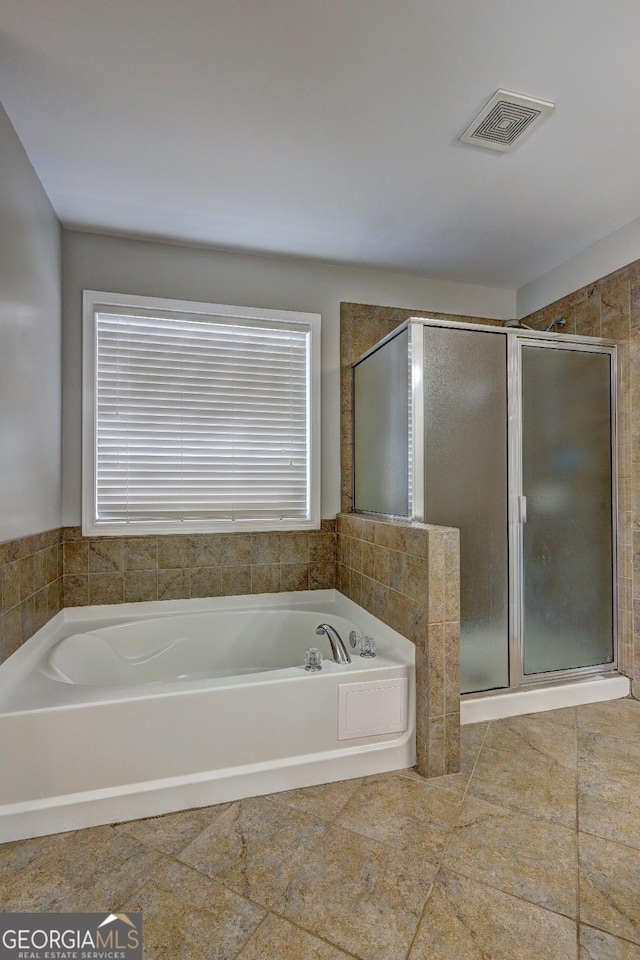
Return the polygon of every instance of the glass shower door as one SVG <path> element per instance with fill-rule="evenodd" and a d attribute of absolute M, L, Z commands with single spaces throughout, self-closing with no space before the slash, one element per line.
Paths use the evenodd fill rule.
<path fill-rule="evenodd" d="M 465 693 L 509 687 L 507 467 L 507 356 L 505 333 L 426 325 L 413 328 L 422 338 L 424 434 L 424 521 L 458 528 L 460 532 L 461 573 L 461 640 L 460 657 L 461 691 Z"/>
<path fill-rule="evenodd" d="M 524 679 L 540 674 L 610 663 L 614 654 L 613 553 L 614 546 L 612 440 L 612 354 L 572 345 L 569 349 L 521 340 L 521 443 L 522 497 L 520 504 L 522 591 L 521 634 Z"/>

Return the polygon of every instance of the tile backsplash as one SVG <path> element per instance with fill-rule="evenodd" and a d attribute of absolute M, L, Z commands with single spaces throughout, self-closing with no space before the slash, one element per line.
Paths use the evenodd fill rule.
<path fill-rule="evenodd" d="M 71 527 L 64 530 L 64 606 L 193 598 L 331 588 L 335 586 L 335 520 L 324 520 L 320 531 L 185 535 L 100 538 L 83 537 L 80 528 Z"/>

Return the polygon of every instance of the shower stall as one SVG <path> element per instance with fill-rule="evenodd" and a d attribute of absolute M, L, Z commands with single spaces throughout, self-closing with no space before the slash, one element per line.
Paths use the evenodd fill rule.
<path fill-rule="evenodd" d="M 413 318 L 376 345 L 354 364 L 354 509 L 460 528 L 461 544 L 461 693 L 483 694 L 602 675 L 616 671 L 616 420 L 617 348 L 614 341 L 539 333 L 530 330 Z"/>

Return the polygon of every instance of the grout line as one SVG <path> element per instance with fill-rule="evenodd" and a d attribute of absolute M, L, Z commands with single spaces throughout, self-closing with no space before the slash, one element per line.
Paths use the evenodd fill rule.
<path fill-rule="evenodd" d="M 259 908 L 265 913 L 258 926 L 235 957 L 240 957 L 242 952 L 248 945 L 267 918 L 272 915 L 295 927 L 305 933 L 319 940 L 344 953 L 355 960 L 362 960 L 362 958 L 320 934 L 311 931 L 279 911 L 274 907 L 268 907 L 256 900 L 252 897 L 242 893 L 227 884 L 222 879 L 205 874 L 195 866 L 179 859 L 180 855 L 209 827 L 204 827 L 202 831 L 193 838 L 180 850 L 172 854 L 168 854 L 145 842 L 138 839 L 138 843 L 159 853 L 166 859 L 175 862 L 181 867 L 197 875 L 199 879 L 204 879 L 222 888 L 234 896 Z M 154 875 L 148 875 L 135 888 L 129 896 L 140 890 L 145 884 L 154 882 Z M 298 871 L 287 881 L 287 886 L 292 882 Z M 229 805 L 242 801 L 231 801 Z M 271 799 L 267 796 L 262 799 Z"/>
<path fill-rule="evenodd" d="M 585 836 L 591 837 L 612 844 L 623 847 L 628 850 L 633 851 L 635 854 L 640 855 L 640 847 L 624 842 L 623 840 L 615 839 L 595 833 L 591 830 L 582 830 L 578 829 L 577 831 L 578 835 L 582 834 Z"/>
<path fill-rule="evenodd" d="M 472 782 L 475 771 L 487 738 L 492 721 L 489 721 L 483 737 L 464 792 L 456 820 L 448 834 L 444 844 L 438 867 L 413 936 L 406 958 L 408 959 L 425 916 L 434 887 L 442 871 L 447 852 L 447 848 L 456 827 L 460 821 L 463 805 Z M 483 884 L 478 881 L 459 873 L 456 869 L 449 867 L 447 869 L 469 882 L 488 887 L 506 896 L 510 896 L 522 902 L 565 918 L 575 923 L 576 927 L 576 943 L 578 943 L 579 931 L 579 924 L 578 917 L 569 917 L 565 914 L 545 907 L 512 893 L 508 893 L 499 887 L 495 887 L 488 883 Z M 579 914 L 579 902 L 578 900 L 576 913 Z M 576 738 L 576 751 L 577 749 L 577 736 Z"/>
<path fill-rule="evenodd" d="M 409 958 L 419 931 L 424 919 L 433 891 L 442 871 L 448 845 L 461 816 L 462 810 L 473 775 L 488 733 L 490 722 L 488 722 L 486 730 L 470 775 L 464 791 L 461 797 L 458 812 L 455 820 L 448 832 L 444 841 L 441 855 L 437 864 L 436 871 L 423 907 L 407 952 L 405 955 L 405 960 Z"/>
<path fill-rule="evenodd" d="M 463 802 L 467 799 L 467 795 L 472 782 L 475 771 L 487 738 L 492 721 L 488 721 L 484 736 L 471 770 L 463 795 Z"/>
<path fill-rule="evenodd" d="M 438 869 L 442 867 L 447 850 L 448 844 L 457 825 L 459 824 L 462 813 L 462 809 L 467 797 L 467 795 L 472 779 L 489 731 L 490 722 L 489 722 L 475 760 L 466 786 L 461 798 L 460 805 L 457 816 L 445 841 Z"/>
<path fill-rule="evenodd" d="M 274 909 L 269 909 L 267 916 L 271 915 L 277 918 L 299 930 L 308 936 L 310 936 L 330 946 L 332 949 L 337 950 L 346 956 L 355 960 L 363 960 L 362 956 L 352 952 L 347 948 L 338 944 L 334 941 L 330 940 L 324 935 L 312 931 L 295 921 Z M 242 949 L 244 950 L 250 941 L 247 942 Z M 272 960 L 272 958 L 265 958 L 265 960 Z"/>
<path fill-rule="evenodd" d="M 637 949 L 640 945 L 638 941 L 628 939 L 629 938 L 618 933 L 614 934 L 608 930 L 598 927 L 591 923 L 579 922 L 579 927 L 583 926 L 587 929 L 595 930 L 596 932 L 603 933 L 608 937 L 610 937 L 621 940 L 623 943 L 631 945 Z"/>
<path fill-rule="evenodd" d="M 412 952 L 417 937 L 427 911 L 427 907 L 432 896 L 435 885 L 439 878 L 442 866 L 441 862 L 440 862 L 430 886 L 428 894 L 422 909 L 407 951 L 405 954 L 405 960 L 407 960 Z"/>
<path fill-rule="evenodd" d="M 183 866 L 188 867 L 199 875 L 215 882 L 237 896 L 252 903 L 271 914 L 283 920 L 299 929 L 305 933 L 314 937 L 326 943 L 335 949 L 337 949 L 355 960 L 363 960 L 360 956 L 351 952 L 344 947 L 328 939 L 323 935 L 304 927 L 298 922 L 290 918 L 280 911 L 275 907 L 266 907 L 262 904 L 248 896 L 241 894 L 236 890 L 226 884 L 219 878 L 211 877 L 203 873 L 191 864 L 187 864 L 178 859 L 179 855 L 193 842 L 198 838 L 196 837 L 179 852 L 171 857 Z M 396 848 L 384 842 L 356 832 L 348 826 L 336 823 L 338 816 L 361 788 L 361 783 L 345 803 L 335 814 L 332 819 L 318 818 L 316 819 L 323 819 L 329 824 L 329 828 L 343 829 L 365 840 L 385 848 L 391 852 L 396 853 Z M 277 902 L 280 902 L 285 893 L 287 888 L 294 882 L 299 873 L 303 868 L 304 864 L 301 864 L 300 868 L 294 872 L 287 882 L 281 896 Z M 308 852 L 311 853 L 316 846 L 320 846 L 325 838 L 326 834 L 324 834 L 308 845 Z M 431 894 L 440 867 L 436 867 L 436 872 L 430 886 L 426 901 L 425 902 L 425 908 Z M 280 806 L 285 806 L 285 804 L 273 799 L 269 796 L 264 796 L 263 799 Z M 419 926 L 421 917 L 417 924 L 409 949 L 410 950 Z M 243 951 L 249 942 L 249 940 L 242 948 Z M 354 778 L 365 780 L 369 778 Z M 417 785 L 420 786 L 420 782 L 416 781 Z M 296 847 L 296 852 L 299 848 L 300 847 Z M 371 775 L 374 777 L 380 775 Z M 299 811 L 305 813 L 307 811 Z M 306 814 L 310 816 L 314 815 Z"/>
<path fill-rule="evenodd" d="M 579 899 L 576 903 L 576 917 L 571 917 L 566 914 L 542 905 L 519 895 L 487 882 L 482 882 L 467 876 L 454 868 L 446 867 L 453 873 L 462 877 L 467 881 L 496 890 L 504 895 L 513 897 L 526 903 L 568 919 L 576 924 L 576 937 L 578 934 Z M 493 721 L 489 721 L 465 790 L 456 821 L 449 832 L 443 848 L 443 852 L 438 867 L 438 871 L 432 883 L 435 884 L 443 868 L 448 846 L 454 831 L 460 820 L 463 805 L 472 782 L 473 776 L 488 735 L 490 726 Z M 412 941 L 412 946 L 425 914 L 433 888 L 433 884 L 423 909 L 422 914 Z M 562 826 L 564 825 L 553 822 L 554 826 Z M 574 827 L 573 831 L 577 836 L 577 831 Z M 520 810 L 515 811 L 519 813 L 524 813 Z M 576 751 L 577 749 L 577 737 L 576 739 Z M 538 817 L 533 819 L 543 819 Z"/>
<path fill-rule="evenodd" d="M 312 936 L 345 953 L 356 960 L 363 960 L 359 956 L 342 947 L 320 934 L 311 931 L 285 915 L 275 907 L 268 907 L 250 896 L 242 894 L 219 878 L 210 876 L 200 871 L 197 867 L 177 859 L 177 855 L 164 855 L 173 860 L 182 867 L 219 886 L 236 897 L 257 907 L 265 912 L 265 916 L 260 922 L 259 927 L 272 915 L 295 927 L 308 935 Z M 257 932 L 258 927 L 241 949 L 241 953 Z M 288 881 L 287 886 L 292 882 L 293 877 Z M 148 878 L 153 882 L 153 877 Z"/>
<path fill-rule="evenodd" d="M 241 960 L 242 954 L 254 938 L 265 923 L 270 915 L 267 911 L 249 937 L 241 947 L 238 953 L 233 955 L 233 960 Z"/>
<path fill-rule="evenodd" d="M 493 884 L 478 880 L 465 874 L 454 868 L 446 867 L 450 872 L 470 883 L 496 891 L 507 897 L 514 899 L 545 912 L 550 913 L 576 924 L 576 928 L 579 922 L 577 918 L 531 900 L 527 899 L 521 895 L 504 889 Z"/>
<path fill-rule="evenodd" d="M 339 815 L 353 798 L 360 787 L 356 786 L 349 797 L 336 811 L 332 816 L 326 816 L 323 814 L 315 814 L 294 805 L 278 799 L 278 795 L 302 789 L 307 789 L 307 787 L 302 787 L 292 788 L 281 791 L 273 791 L 269 794 L 260 795 L 257 797 L 249 797 L 243 799 L 255 799 L 266 800 L 275 804 L 278 808 L 285 807 L 288 809 L 304 815 L 314 820 L 322 821 L 332 826 L 336 821 Z M 308 785 L 311 786 L 323 786 L 326 784 Z M 230 801 L 231 804 L 243 801 Z M 352 778 L 356 780 L 363 778 Z M 337 782 L 346 782 L 344 781 L 334 781 Z"/>

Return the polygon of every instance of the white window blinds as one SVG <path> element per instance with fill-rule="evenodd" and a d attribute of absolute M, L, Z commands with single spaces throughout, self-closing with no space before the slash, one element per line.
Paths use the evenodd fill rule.
<path fill-rule="evenodd" d="M 122 525 L 143 528 L 180 524 L 183 529 L 217 529 L 222 522 L 258 529 L 309 525 L 312 520 L 311 365 L 311 322 L 273 317 L 239 317 L 154 310 L 99 306 L 93 310 L 94 356 L 94 528 Z"/>

